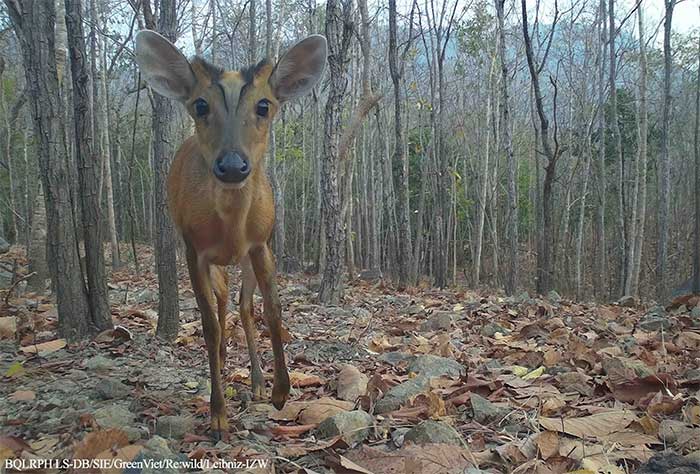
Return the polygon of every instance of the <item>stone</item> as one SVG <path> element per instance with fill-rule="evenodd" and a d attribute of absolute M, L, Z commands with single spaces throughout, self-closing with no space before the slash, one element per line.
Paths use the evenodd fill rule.
<path fill-rule="evenodd" d="M 134 416 L 130 411 L 119 405 L 111 405 L 98 409 L 94 412 L 94 416 L 97 423 L 102 429 L 111 428 L 122 428 L 131 424 L 134 420 Z"/>
<path fill-rule="evenodd" d="M 409 373 L 413 373 L 429 377 L 438 377 L 443 376 L 458 377 L 466 373 L 466 368 L 454 360 L 447 358 L 428 354 L 418 356 L 410 362 L 407 369 Z"/>
<path fill-rule="evenodd" d="M 10 245 L 4 238 L 0 237 L 0 254 L 4 254 L 10 251 Z"/>
<path fill-rule="evenodd" d="M 360 280 L 367 281 L 371 282 L 381 280 L 383 277 L 381 270 L 377 269 L 365 269 L 360 272 L 359 277 Z"/>
<path fill-rule="evenodd" d="M 443 444 L 449 444 L 461 446 L 463 442 L 462 438 L 456 430 L 451 426 L 443 422 L 431 420 L 425 420 L 412 428 L 405 434 L 404 439 L 405 443 L 424 444 L 438 443 Z"/>
<path fill-rule="evenodd" d="M 120 399 L 126 397 L 130 391 L 129 387 L 118 380 L 113 378 L 106 378 L 99 381 L 96 387 L 96 391 L 101 398 L 106 400 L 115 399 Z"/>
<path fill-rule="evenodd" d="M 110 369 L 114 366 L 113 360 L 101 355 L 97 355 L 92 357 L 85 362 L 86 369 L 97 371 L 106 371 Z"/>
<path fill-rule="evenodd" d="M 401 314 L 406 314 L 412 316 L 421 315 L 419 314 L 424 314 L 425 310 L 423 306 L 421 305 L 411 305 L 401 310 Z"/>
<path fill-rule="evenodd" d="M 337 384 L 338 399 L 355 402 L 354 401 L 359 397 L 366 393 L 368 381 L 368 377 L 362 373 L 355 367 L 351 365 L 345 365 L 343 367 L 338 375 Z"/>
<path fill-rule="evenodd" d="M 636 306 L 637 305 L 637 301 L 636 300 L 633 296 L 629 295 L 624 296 L 618 300 L 618 305 L 622 307 L 632 308 Z"/>
<path fill-rule="evenodd" d="M 559 303 L 563 300 L 559 294 L 556 290 L 552 290 L 547 294 L 547 299 L 551 302 L 555 303 Z"/>
<path fill-rule="evenodd" d="M 430 385 L 430 377 L 418 376 L 391 388 L 384 396 L 383 398 L 379 400 L 375 406 L 375 414 L 381 414 L 396 410 L 409 401 L 409 399 L 427 390 Z"/>
<path fill-rule="evenodd" d="M 700 470 L 700 462 L 692 459 L 688 459 L 674 453 L 663 453 L 653 456 L 648 462 L 644 464 L 637 470 L 637 474 L 697 474 Z"/>
<path fill-rule="evenodd" d="M 131 299 L 135 303 L 137 304 L 150 303 L 158 300 L 158 293 L 154 290 L 150 288 L 146 288 L 134 294 Z"/>
<path fill-rule="evenodd" d="M 159 436 L 155 435 L 146 442 L 142 451 L 133 461 L 141 464 L 144 468 L 133 468 L 123 470 L 124 474 L 174 474 L 185 471 L 181 469 L 176 469 L 172 463 L 166 462 L 158 465 L 158 461 L 164 461 L 168 460 L 175 461 L 186 460 L 174 454 L 168 445 L 167 441 Z M 145 460 L 152 460 L 157 463 L 150 463 L 142 462 Z"/>
<path fill-rule="evenodd" d="M 162 416 L 157 418 L 156 427 L 156 433 L 165 438 L 181 439 L 187 432 L 192 432 L 194 425 L 193 418 L 185 416 Z"/>
<path fill-rule="evenodd" d="M 654 306 L 648 311 L 640 321 L 639 326 L 642 329 L 649 332 L 661 330 L 668 330 L 671 326 L 671 322 L 668 318 L 666 311 L 662 306 Z"/>
<path fill-rule="evenodd" d="M 498 406 L 486 399 L 475 393 L 471 393 L 470 398 L 474 420 L 482 424 L 487 424 L 499 421 L 509 413 L 509 410 Z"/>
<path fill-rule="evenodd" d="M 503 335 L 510 333 L 510 331 L 498 324 L 494 323 L 487 323 L 480 329 L 480 334 L 485 337 L 490 337 L 490 338 L 494 337 L 496 333 L 500 333 Z"/>
<path fill-rule="evenodd" d="M 396 351 L 386 352 L 378 356 L 379 360 L 388 364 L 394 367 L 400 364 L 405 362 L 407 363 L 413 360 L 416 357 L 413 355 L 408 353 Z"/>
<path fill-rule="evenodd" d="M 361 410 L 352 411 L 339 413 L 323 421 L 316 430 L 316 436 L 321 439 L 328 439 L 340 435 L 344 442 L 351 446 L 357 445 L 366 439 L 369 435 L 374 422 L 373 417 L 367 413 Z"/>
<path fill-rule="evenodd" d="M 456 315 L 453 313 L 444 311 L 440 311 L 435 313 L 426 321 L 422 323 L 420 327 L 421 331 L 431 331 L 446 330 L 450 329 L 454 319 L 456 319 Z"/>

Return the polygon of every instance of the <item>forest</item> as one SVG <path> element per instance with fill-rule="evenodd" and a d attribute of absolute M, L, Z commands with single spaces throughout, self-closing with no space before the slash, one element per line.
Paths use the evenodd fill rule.
<path fill-rule="evenodd" d="M 4 0 L 0 10 L 0 295 L 4 295 L 0 325 L 0 426 L 0 462 L 39 458 L 101 459 L 274 460 L 245 472 L 316 472 L 623 473 L 700 472 L 700 80 L 700 5 L 694 0 L 325 0 Z M 196 273 L 206 252 L 195 251 L 191 235 L 222 238 L 187 212 L 195 203 L 170 199 L 168 179 L 179 147 L 194 133 L 202 150 L 207 149 L 200 109 L 218 105 L 171 99 L 187 87 L 173 71 L 178 60 L 192 77 L 245 78 L 235 110 L 266 66 L 275 101 L 256 104 L 258 118 L 275 113 L 257 144 L 264 153 L 260 166 L 273 196 L 274 225 L 260 255 L 255 246 L 237 269 Z M 283 73 L 305 68 L 319 50 L 325 57 L 286 100 Z M 195 196 L 218 193 L 186 174 L 181 188 L 193 187 Z M 258 403 L 272 380 L 272 405 Z M 239 129 L 222 131 L 239 140 Z M 255 338 L 264 356 L 257 362 Z M 246 273 L 255 281 L 249 295 Z"/>

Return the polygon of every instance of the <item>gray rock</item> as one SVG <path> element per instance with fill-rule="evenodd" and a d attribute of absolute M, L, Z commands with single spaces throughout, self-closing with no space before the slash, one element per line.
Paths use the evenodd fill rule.
<path fill-rule="evenodd" d="M 371 282 L 381 280 L 383 277 L 381 270 L 377 269 L 366 269 L 361 271 L 359 275 L 359 279 L 365 281 L 369 281 Z"/>
<path fill-rule="evenodd" d="M 451 328 L 452 322 L 459 316 L 453 313 L 444 311 L 440 311 L 435 313 L 426 321 L 422 323 L 420 327 L 421 331 L 430 331 L 447 330 Z"/>
<path fill-rule="evenodd" d="M 86 361 L 85 365 L 87 369 L 97 371 L 106 371 L 110 369 L 114 366 L 113 360 L 101 355 L 96 355 Z"/>
<path fill-rule="evenodd" d="M 7 270 L 3 268 L 0 268 L 0 288 L 8 288 L 12 285 L 14 276 L 12 272 Z"/>
<path fill-rule="evenodd" d="M 425 420 L 412 428 L 406 433 L 404 439 L 406 443 L 422 444 L 437 443 L 457 445 L 462 445 L 463 442 L 462 438 L 454 428 L 447 424 L 442 422 L 431 420 Z"/>
<path fill-rule="evenodd" d="M 559 303 L 563 300 L 559 294 L 556 290 L 551 290 L 548 294 L 547 296 L 548 300 L 554 303 Z"/>
<path fill-rule="evenodd" d="M 7 253 L 10 249 L 10 245 L 4 238 L 0 237 L 0 254 L 2 254 Z"/>
<path fill-rule="evenodd" d="M 158 299 L 158 293 L 154 290 L 150 288 L 146 288 L 134 294 L 131 299 L 134 303 L 141 304 L 146 303 L 150 303 Z"/>
<path fill-rule="evenodd" d="M 400 408 L 403 404 L 407 403 L 410 398 L 419 394 L 427 390 L 430 385 L 430 378 L 425 376 L 418 376 L 391 388 L 384 396 L 383 398 L 379 400 L 375 406 L 375 413 L 380 414 L 396 410 Z"/>
<path fill-rule="evenodd" d="M 406 314 L 413 316 L 421 314 L 422 314 L 426 311 L 422 305 L 412 305 L 405 308 L 401 311 L 401 313 Z"/>
<path fill-rule="evenodd" d="M 129 387 L 118 380 L 113 378 L 106 378 L 99 381 L 96 387 L 96 391 L 101 398 L 106 400 L 113 399 L 120 399 L 126 397 L 130 391 Z"/>
<path fill-rule="evenodd" d="M 392 441 L 396 447 L 400 448 L 404 444 L 405 438 L 406 433 L 411 429 L 407 427 L 398 427 L 391 432 Z"/>
<path fill-rule="evenodd" d="M 118 405 L 111 405 L 98 409 L 94 412 L 94 416 L 97 423 L 102 429 L 111 428 L 122 428 L 131 424 L 134 419 L 134 415 L 129 410 Z"/>
<path fill-rule="evenodd" d="M 339 400 L 354 401 L 359 397 L 366 393 L 369 378 L 355 367 L 351 365 L 345 365 L 337 376 L 338 387 L 337 391 Z"/>
<path fill-rule="evenodd" d="M 653 456 L 648 462 L 641 466 L 637 472 L 639 474 L 697 474 L 700 470 L 700 462 L 692 459 L 688 459 L 674 453 L 663 453 Z"/>
<path fill-rule="evenodd" d="M 494 323 L 487 323 L 480 329 L 480 334 L 485 337 L 494 337 L 495 333 L 500 333 L 503 335 L 510 333 L 510 331 L 498 324 Z"/>
<path fill-rule="evenodd" d="M 429 354 L 418 356 L 409 363 L 408 371 L 417 374 L 429 377 L 436 377 L 443 376 L 458 377 L 466 372 L 466 368 L 454 360 L 447 358 Z"/>
<path fill-rule="evenodd" d="M 369 435 L 374 421 L 372 416 L 361 410 L 354 410 L 356 411 L 342 412 L 337 414 L 323 421 L 316 430 L 316 436 L 322 439 L 328 439 L 340 435 L 344 442 L 351 446 L 357 445 L 366 439 Z"/>
<path fill-rule="evenodd" d="M 631 308 L 636 306 L 637 305 L 637 301 L 636 300 L 633 296 L 629 295 L 624 296 L 618 300 L 618 305 L 622 307 L 627 307 Z"/>
<path fill-rule="evenodd" d="M 488 400 L 473 392 L 470 396 L 474 420 L 482 424 L 487 424 L 498 421 L 508 414 L 509 410 L 499 407 Z"/>
<path fill-rule="evenodd" d="M 640 321 L 639 325 L 641 329 L 651 332 L 661 330 L 661 329 L 668 330 L 671 326 L 671 322 L 668 318 L 666 311 L 662 306 L 655 306 L 650 309 Z"/>
<path fill-rule="evenodd" d="M 411 354 L 403 352 L 394 351 L 392 352 L 385 352 L 378 356 L 379 360 L 388 364 L 394 367 L 404 362 L 409 362 L 413 360 L 415 356 Z"/>
<path fill-rule="evenodd" d="M 188 432 L 192 432 L 195 423 L 191 417 L 181 416 L 162 416 L 157 419 L 156 428 L 156 433 L 161 436 L 167 438 L 173 438 L 178 439 L 183 437 Z"/>
<path fill-rule="evenodd" d="M 156 435 L 146 442 L 144 449 L 133 461 L 140 462 L 146 460 L 152 460 L 156 462 L 163 462 L 167 460 L 178 461 L 183 459 L 172 452 L 166 440 L 161 437 Z M 124 470 L 124 474 L 174 474 L 185 471 L 182 469 L 175 469 L 172 464 L 165 462 L 163 465 L 146 463 L 141 462 L 143 469 L 138 469 Z"/>

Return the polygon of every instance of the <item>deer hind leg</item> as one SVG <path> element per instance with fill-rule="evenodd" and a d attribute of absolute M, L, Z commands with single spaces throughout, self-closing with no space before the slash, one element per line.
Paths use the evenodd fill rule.
<path fill-rule="evenodd" d="M 272 394 L 272 403 L 278 410 L 283 407 L 289 395 L 290 385 L 281 338 L 282 329 L 281 324 L 281 306 L 277 290 L 274 257 L 266 243 L 261 246 L 253 249 L 249 252 L 255 274 L 263 296 L 264 306 L 264 315 L 269 329 L 274 358 L 274 380 Z"/>
<path fill-rule="evenodd" d="M 210 407 L 211 417 L 211 430 L 214 438 L 219 439 L 228 431 L 228 424 L 225 400 L 222 386 L 220 349 L 222 336 L 221 327 L 214 312 L 214 300 L 209 263 L 199 263 L 195 250 L 188 245 L 186 252 L 190 278 L 202 319 L 203 332 L 207 348 L 210 369 L 211 387 L 211 403 Z"/>
<path fill-rule="evenodd" d="M 250 359 L 252 390 L 254 399 L 261 400 L 266 398 L 265 383 L 257 353 L 256 340 L 257 336 L 255 327 L 253 311 L 253 297 L 257 284 L 256 277 L 248 257 L 244 257 L 241 262 L 242 276 L 242 281 L 240 295 L 240 303 L 239 307 L 241 322 L 244 330 Z"/>
<path fill-rule="evenodd" d="M 212 278 L 212 283 L 217 302 L 217 308 L 219 324 L 221 329 L 220 357 L 223 368 L 226 362 L 226 357 L 228 338 L 226 328 L 226 319 L 228 303 L 228 288 L 229 280 L 226 267 L 222 266 L 211 266 Z"/>

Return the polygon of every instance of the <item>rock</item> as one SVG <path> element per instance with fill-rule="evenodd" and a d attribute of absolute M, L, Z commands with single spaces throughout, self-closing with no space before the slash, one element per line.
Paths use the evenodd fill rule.
<path fill-rule="evenodd" d="M 13 272 L 6 269 L 2 267 L 0 267 L 0 288 L 8 288 L 12 285 L 14 276 Z"/>
<path fill-rule="evenodd" d="M 700 428 L 691 427 L 680 421 L 667 419 L 662 421 L 659 426 L 659 431 L 658 435 L 661 440 L 668 444 L 674 445 L 680 451 L 696 451 L 700 450 Z"/>
<path fill-rule="evenodd" d="M 688 459 L 673 453 L 666 453 L 664 454 L 658 454 L 651 458 L 647 463 L 643 465 L 637 470 L 637 474 L 697 474 L 700 470 L 700 462 L 692 459 Z"/>
<path fill-rule="evenodd" d="M 560 303 L 562 300 L 561 296 L 560 296 L 556 290 L 552 290 L 548 293 L 547 298 L 548 300 L 554 303 Z"/>
<path fill-rule="evenodd" d="M 411 305 L 401 310 L 401 314 L 406 314 L 411 316 L 415 316 L 421 314 L 422 314 L 426 311 L 422 305 Z"/>
<path fill-rule="evenodd" d="M 487 323 L 480 329 L 480 334 L 485 337 L 494 337 L 496 333 L 500 333 L 504 335 L 508 334 L 511 331 L 495 323 Z"/>
<path fill-rule="evenodd" d="M 649 332 L 661 330 L 668 330 L 671 326 L 671 322 L 668 318 L 666 311 L 662 306 L 655 306 L 650 309 L 640 321 L 639 325 L 641 329 Z"/>
<path fill-rule="evenodd" d="M 4 254 L 8 252 L 10 249 L 10 245 L 4 238 L 0 237 L 0 254 Z"/>
<path fill-rule="evenodd" d="M 131 424 L 134 419 L 134 415 L 126 409 L 118 405 L 111 405 L 98 409 L 94 412 L 94 416 L 97 423 L 102 429 L 111 428 L 122 428 Z"/>
<path fill-rule="evenodd" d="M 517 302 L 522 303 L 527 303 L 531 302 L 531 298 L 528 292 L 524 291 L 518 295 L 516 299 Z"/>
<path fill-rule="evenodd" d="M 184 460 L 175 455 L 169 447 L 166 440 L 159 436 L 155 435 L 145 443 L 144 449 L 134 460 L 135 463 L 140 463 L 144 468 L 133 468 L 123 470 L 124 474 L 175 474 L 181 472 L 185 470 L 175 468 L 172 463 L 165 460 L 176 461 Z M 147 463 L 142 461 L 151 459 L 156 463 Z M 158 461 L 167 461 L 159 465 Z"/>
<path fill-rule="evenodd" d="M 439 443 L 443 444 L 462 445 L 463 439 L 455 429 L 449 425 L 440 421 L 426 420 L 411 428 L 405 435 L 403 440 L 407 443 L 421 444 Z"/>
<path fill-rule="evenodd" d="M 630 295 L 626 295 L 624 296 L 618 300 L 618 305 L 622 307 L 626 307 L 631 308 L 637 306 L 637 302 L 635 298 Z"/>
<path fill-rule="evenodd" d="M 369 281 L 369 282 L 381 280 L 383 277 L 381 270 L 377 269 L 366 269 L 361 271 L 359 275 L 359 279 L 365 281 Z"/>
<path fill-rule="evenodd" d="M 430 385 L 430 377 L 419 376 L 393 387 L 385 394 L 383 398 L 379 400 L 375 406 L 375 413 L 380 414 L 396 410 L 408 402 L 409 399 L 427 390 Z"/>
<path fill-rule="evenodd" d="M 367 413 L 361 410 L 352 411 L 339 413 L 323 421 L 316 430 L 316 436 L 321 439 L 328 439 L 340 435 L 344 442 L 351 446 L 361 443 L 369 436 L 370 430 L 373 426 L 373 417 Z"/>
<path fill-rule="evenodd" d="M 110 369 L 114 366 L 114 362 L 110 359 L 101 355 L 97 355 L 85 361 L 85 365 L 87 369 L 97 371 L 106 371 Z"/>
<path fill-rule="evenodd" d="M 444 311 L 440 311 L 435 313 L 426 321 L 422 323 L 420 327 L 421 331 L 429 331 L 446 330 L 450 329 L 453 321 L 458 316 L 453 313 Z"/>
<path fill-rule="evenodd" d="M 334 319 L 350 320 L 352 313 L 348 310 L 340 307 L 334 306 L 330 306 L 325 309 L 326 315 Z"/>
<path fill-rule="evenodd" d="M 367 389 L 368 377 L 362 373 L 355 367 L 351 365 L 344 365 L 338 376 L 337 387 L 338 399 L 349 401 L 354 401 L 359 397 L 365 394 Z"/>
<path fill-rule="evenodd" d="M 419 356 L 409 363 L 408 370 L 410 374 L 411 372 L 428 377 L 436 377 L 443 376 L 458 377 L 467 372 L 465 368 L 455 360 L 447 358 L 428 354 Z"/>
<path fill-rule="evenodd" d="M 126 397 L 130 391 L 129 387 L 118 380 L 113 378 L 106 378 L 99 381 L 96 388 L 97 393 L 101 398 L 106 400 L 113 399 L 120 399 Z"/>
<path fill-rule="evenodd" d="M 157 418 L 156 427 L 156 433 L 165 438 L 171 438 L 180 439 L 188 432 L 192 432 L 195 423 L 191 417 L 181 416 L 162 416 Z"/>
<path fill-rule="evenodd" d="M 398 427 L 391 432 L 392 441 L 396 447 L 400 448 L 404 444 L 405 438 L 405 434 L 411 429 L 407 427 Z"/>
<path fill-rule="evenodd" d="M 299 285 L 290 285 L 283 289 L 282 292 L 284 294 L 291 297 L 300 297 L 305 295 L 309 293 L 309 290 L 305 286 Z"/>
<path fill-rule="evenodd" d="M 470 396 L 474 420 L 482 424 L 487 424 L 499 421 L 510 412 L 509 410 L 498 406 L 486 399 L 475 393 L 471 393 Z"/>
<path fill-rule="evenodd" d="M 379 360 L 388 364 L 394 367 L 400 364 L 405 362 L 407 363 L 413 360 L 415 356 L 411 354 L 403 352 L 394 351 L 392 352 L 385 352 L 378 356 Z"/>
<path fill-rule="evenodd" d="M 146 288 L 132 295 L 132 301 L 137 304 L 141 304 L 155 302 L 158 298 L 158 293 L 154 290 L 150 288 Z"/>

